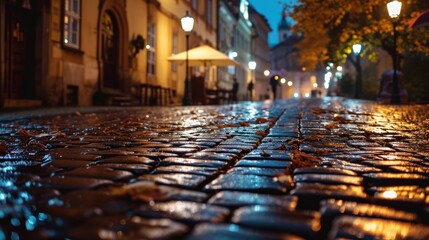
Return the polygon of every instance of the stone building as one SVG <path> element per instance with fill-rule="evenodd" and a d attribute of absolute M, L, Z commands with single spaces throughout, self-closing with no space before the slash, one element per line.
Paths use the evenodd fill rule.
<path fill-rule="evenodd" d="M 184 65 L 170 63 L 165 59 L 174 53 L 185 51 L 185 34 L 180 25 L 180 19 L 188 10 L 195 20 L 194 29 L 190 35 L 190 48 L 205 44 L 216 47 L 217 23 L 217 0 L 93 0 L 89 1 L 77 0 L 0 0 L 0 107 L 64 106 L 69 105 L 87 106 L 93 105 L 95 100 L 107 102 L 113 96 L 137 97 L 140 84 L 151 84 L 174 90 L 179 97 L 183 95 L 185 74 Z"/>

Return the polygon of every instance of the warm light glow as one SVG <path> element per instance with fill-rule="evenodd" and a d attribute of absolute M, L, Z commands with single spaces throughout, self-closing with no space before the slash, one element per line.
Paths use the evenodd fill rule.
<path fill-rule="evenodd" d="M 281 84 L 285 84 L 286 83 L 286 79 L 285 78 L 281 78 L 280 81 Z"/>
<path fill-rule="evenodd" d="M 326 66 L 326 70 L 328 71 L 332 68 L 330 66 Z"/>
<path fill-rule="evenodd" d="M 264 72 L 264 76 L 268 77 L 270 75 L 270 71 L 269 70 L 265 70 Z"/>
<path fill-rule="evenodd" d="M 193 28 L 194 24 L 194 19 L 190 16 L 188 11 L 187 10 L 185 16 L 181 18 L 181 26 L 183 30 L 187 33 L 191 32 Z"/>
<path fill-rule="evenodd" d="M 294 85 L 293 84 L 293 82 L 292 81 L 288 81 L 287 85 L 290 86 Z"/>
<path fill-rule="evenodd" d="M 146 49 L 150 49 L 151 47 L 148 43 L 146 46 Z"/>
<path fill-rule="evenodd" d="M 275 80 L 279 80 L 279 76 L 276 75 L 274 78 Z"/>
<path fill-rule="evenodd" d="M 305 93 L 305 97 L 308 98 L 310 97 L 310 93 Z"/>
<path fill-rule="evenodd" d="M 384 191 L 381 195 L 381 197 L 389 199 L 393 199 L 397 198 L 397 193 L 393 190 L 386 190 L 388 191 Z"/>
<path fill-rule="evenodd" d="M 361 51 L 362 47 L 362 45 L 360 44 L 354 44 L 352 47 L 353 51 L 355 55 L 359 55 Z"/>
<path fill-rule="evenodd" d="M 299 94 L 298 93 L 294 93 L 294 97 L 297 98 L 299 97 Z"/>
<path fill-rule="evenodd" d="M 399 1 L 395 0 L 390 2 L 387 4 L 388 13 L 391 18 L 395 18 L 399 17 L 401 11 L 402 3 Z"/>
<path fill-rule="evenodd" d="M 344 69 L 343 68 L 342 66 L 337 66 L 337 71 L 340 72 Z"/>
<path fill-rule="evenodd" d="M 255 70 L 256 69 L 256 65 L 257 65 L 255 61 L 249 61 L 248 64 L 249 69 L 251 70 Z"/>
<path fill-rule="evenodd" d="M 234 51 L 234 52 L 231 53 L 231 56 L 234 58 L 238 56 L 238 53 Z"/>
<path fill-rule="evenodd" d="M 318 87 L 318 84 L 317 83 L 313 83 L 313 87 L 316 88 Z"/>
<path fill-rule="evenodd" d="M 306 71 L 306 67 L 302 67 L 302 71 Z"/>

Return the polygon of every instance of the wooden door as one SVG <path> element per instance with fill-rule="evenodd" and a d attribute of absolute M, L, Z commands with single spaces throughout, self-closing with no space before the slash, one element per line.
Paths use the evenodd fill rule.
<path fill-rule="evenodd" d="M 5 61 L 6 65 L 5 93 L 7 98 L 12 99 L 31 99 L 35 97 L 35 41 L 36 17 L 34 13 L 34 1 L 31 2 L 33 7 L 31 8 L 25 8 L 18 2 L 11 2 L 6 5 L 6 52 L 5 50 L 6 57 Z"/>
<path fill-rule="evenodd" d="M 103 63 L 103 83 L 105 88 L 112 88 L 116 89 L 120 88 L 120 85 L 118 75 L 118 54 L 119 50 L 118 41 L 118 27 L 116 20 L 113 15 L 109 12 L 105 12 L 103 16 L 102 29 L 102 36 L 101 47 Z"/>

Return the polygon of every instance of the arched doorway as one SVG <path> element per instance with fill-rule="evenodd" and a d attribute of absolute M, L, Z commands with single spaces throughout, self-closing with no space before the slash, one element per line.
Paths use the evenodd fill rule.
<path fill-rule="evenodd" d="M 36 41 L 36 34 L 37 12 L 39 8 L 38 1 L 23 0 L 25 1 L 6 1 L 5 34 L 5 75 L 4 90 L 6 99 L 34 99 L 36 94 L 35 89 L 36 85 L 35 80 L 35 73 L 36 59 L 35 55 Z"/>
<path fill-rule="evenodd" d="M 101 52 L 103 64 L 103 87 L 106 88 L 119 89 L 120 85 L 118 73 L 118 57 L 119 52 L 118 25 L 114 15 L 109 11 L 105 11 L 102 17 L 101 30 Z"/>
<path fill-rule="evenodd" d="M 130 79 L 128 75 L 129 71 L 128 59 L 129 55 L 129 42 L 128 25 L 126 16 L 126 1 L 120 0 L 106 0 L 101 2 L 101 6 L 99 10 L 98 33 L 98 39 L 97 52 L 99 67 L 99 78 L 98 91 L 104 93 L 103 95 L 111 96 L 131 92 Z"/>

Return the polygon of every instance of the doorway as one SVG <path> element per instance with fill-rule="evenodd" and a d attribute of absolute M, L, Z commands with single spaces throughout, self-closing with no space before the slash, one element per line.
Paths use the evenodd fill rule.
<path fill-rule="evenodd" d="M 8 1 L 6 4 L 5 45 L 5 99 L 34 99 L 36 94 L 35 90 L 36 86 L 35 81 L 35 68 L 36 64 L 35 53 L 36 35 L 37 13 L 36 15 L 37 7 L 36 1 L 25 0 L 23 1 Z"/>
<path fill-rule="evenodd" d="M 117 89 L 121 88 L 118 73 L 118 60 L 119 48 L 118 29 L 118 25 L 116 20 L 114 16 L 110 11 L 107 11 L 103 14 L 101 28 L 102 26 L 101 41 L 101 52 L 103 63 L 103 84 L 104 88 Z"/>

